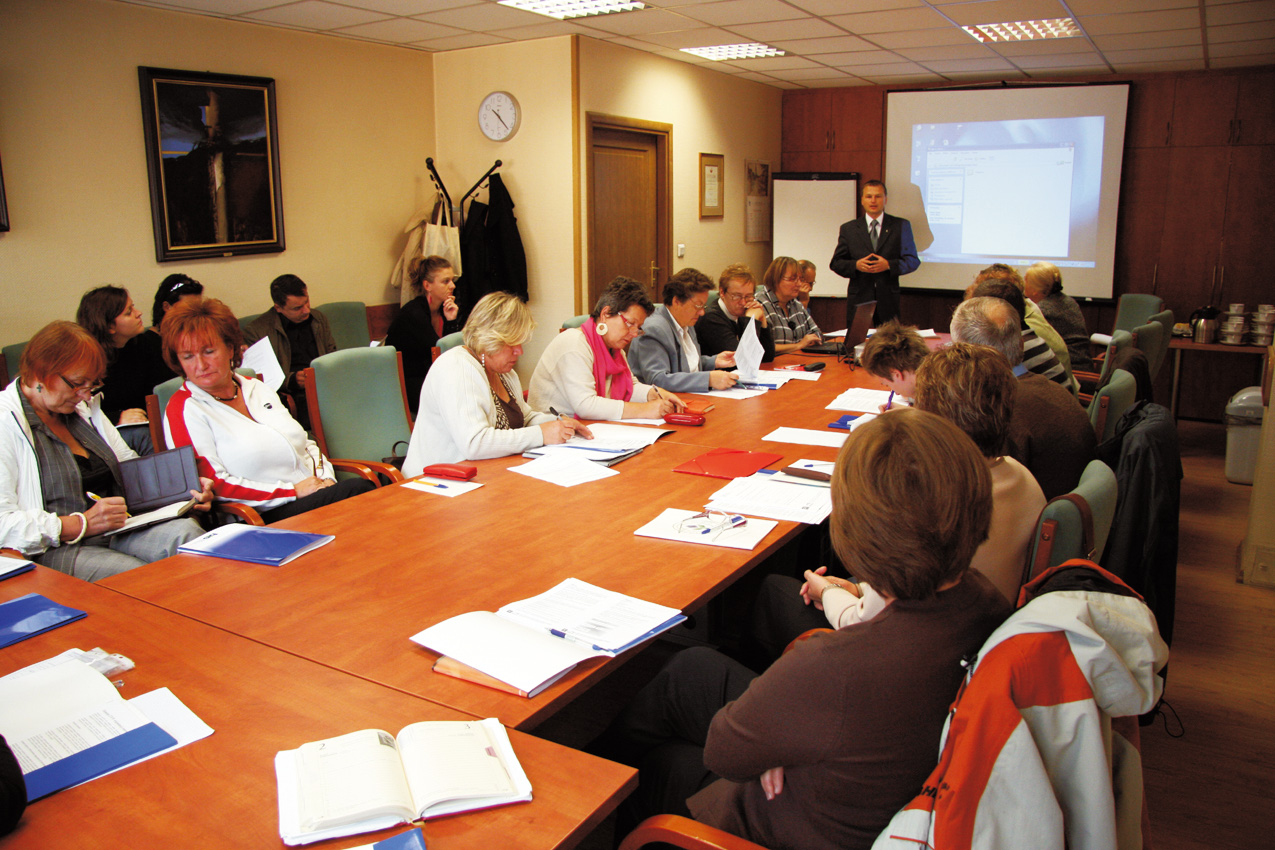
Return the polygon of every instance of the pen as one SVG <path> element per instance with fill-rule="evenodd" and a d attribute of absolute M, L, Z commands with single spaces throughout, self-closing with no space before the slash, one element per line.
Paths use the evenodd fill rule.
<path fill-rule="evenodd" d="M 670 400 L 674 402 L 675 408 L 677 410 L 682 410 L 686 409 L 685 403 L 677 399 L 672 398 L 664 393 L 659 387 L 653 387 L 658 397 L 662 400 Z"/>
<path fill-rule="evenodd" d="M 747 389 L 777 389 L 778 385 L 776 384 L 769 384 L 746 382 L 740 381 L 736 386 Z"/>
<path fill-rule="evenodd" d="M 884 409 L 888 410 L 891 409 L 893 400 L 895 393 L 892 389 L 891 391 Z"/>
<path fill-rule="evenodd" d="M 86 491 L 86 496 L 94 502 L 100 502 L 103 498 L 89 491 Z M 126 511 L 125 515 L 126 519 L 131 518 L 131 514 Z"/>

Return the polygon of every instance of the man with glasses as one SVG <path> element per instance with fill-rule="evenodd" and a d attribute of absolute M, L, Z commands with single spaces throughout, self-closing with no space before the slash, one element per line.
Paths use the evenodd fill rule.
<path fill-rule="evenodd" d="M 718 280 L 718 300 L 708 305 L 704 315 L 694 327 L 702 355 L 715 355 L 722 352 L 736 350 L 750 320 L 755 321 L 758 338 L 763 348 L 763 363 L 774 360 L 775 349 L 766 314 L 762 306 L 754 297 L 756 282 L 751 271 L 745 264 L 737 263 L 726 266 Z"/>
<path fill-rule="evenodd" d="M 732 388 L 739 378 L 733 371 L 735 359 L 733 350 L 711 355 L 702 353 L 694 325 L 705 314 L 712 281 L 704 273 L 689 267 L 672 276 L 663 287 L 663 302 L 643 327 L 644 333 L 630 344 L 630 365 L 635 376 L 642 382 L 675 392 L 701 393 Z"/>

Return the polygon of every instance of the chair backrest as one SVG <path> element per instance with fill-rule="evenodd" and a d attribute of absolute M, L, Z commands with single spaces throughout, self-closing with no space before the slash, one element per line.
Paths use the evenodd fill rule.
<path fill-rule="evenodd" d="M 438 346 L 440 354 L 464 343 L 463 332 L 459 331 L 446 335 L 439 339 Z"/>
<path fill-rule="evenodd" d="M 174 393 L 181 387 L 185 379 L 179 375 L 154 386 L 153 391 L 157 406 L 160 440 L 155 439 L 155 427 L 157 423 L 157 417 L 149 416 L 151 424 L 152 439 L 157 451 L 162 443 L 162 417 L 169 401 Z M 251 378 L 255 378 L 257 373 L 249 367 L 241 367 L 235 370 L 240 375 Z"/>
<path fill-rule="evenodd" d="M 714 306 L 720 299 L 720 295 L 717 288 L 713 288 L 710 292 L 706 304 L 706 310 Z"/>
<path fill-rule="evenodd" d="M 1163 360 L 1163 354 L 1167 347 L 1167 342 L 1164 325 L 1157 321 L 1151 321 L 1139 326 L 1130 332 L 1133 338 L 1133 347 L 1142 352 L 1147 358 L 1148 370 L 1149 375 L 1154 379 L 1159 362 Z"/>
<path fill-rule="evenodd" d="M 1172 330 L 1175 318 L 1172 310 L 1164 310 L 1150 317 L 1148 324 L 1154 323 L 1160 325 L 1161 331 L 1158 335 L 1158 343 L 1154 351 L 1150 351 L 1145 345 L 1139 344 L 1139 349 L 1147 355 L 1149 362 L 1150 375 L 1153 381 L 1166 358 L 1172 338 Z"/>
<path fill-rule="evenodd" d="M 1124 330 L 1118 330 L 1113 333 L 1104 356 L 1098 382 L 1099 384 L 1103 383 L 1112 370 L 1116 354 L 1133 345 L 1133 337 L 1131 332 Z"/>
<path fill-rule="evenodd" d="M 1048 568 L 1075 558 L 1097 559 L 1104 550 L 1116 509 L 1118 486 L 1114 472 L 1101 460 L 1093 460 L 1086 467 L 1076 488 L 1069 493 L 1056 497 L 1046 504 L 1039 517 L 1028 563 L 1025 568 L 1023 585 Z"/>
<path fill-rule="evenodd" d="M 313 308 L 327 319 L 338 349 L 343 349 L 369 346 L 370 340 L 366 304 L 360 301 L 338 301 L 319 305 Z"/>
<path fill-rule="evenodd" d="M 1120 297 L 1113 329 L 1129 331 L 1145 323 L 1155 314 L 1165 309 L 1163 299 L 1156 295 L 1140 293 L 1127 293 Z"/>
<path fill-rule="evenodd" d="M 581 327 L 589 317 L 588 313 L 583 315 L 575 316 L 564 321 L 561 326 L 560 332 L 570 329 Z"/>
<path fill-rule="evenodd" d="M 392 346 L 345 349 L 319 357 L 312 361 L 307 377 L 312 373 L 314 383 L 307 383 L 307 400 L 316 441 L 327 457 L 378 462 L 393 454 L 405 452 L 405 445 L 395 452 L 395 442 L 410 440 L 412 430 L 403 375 L 401 354 Z"/>
<path fill-rule="evenodd" d="M 8 375 L 10 382 L 18 376 L 21 356 L 27 345 L 27 341 L 7 345 L 0 349 L 4 357 Z"/>
<path fill-rule="evenodd" d="M 1109 382 L 1096 391 L 1089 405 L 1088 412 L 1099 445 L 1114 434 L 1116 425 L 1120 418 L 1137 400 L 1137 383 L 1133 374 L 1122 369 L 1117 369 L 1112 372 Z"/>

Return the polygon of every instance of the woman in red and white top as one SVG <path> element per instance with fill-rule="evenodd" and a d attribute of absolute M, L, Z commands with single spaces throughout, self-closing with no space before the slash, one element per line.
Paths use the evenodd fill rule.
<path fill-rule="evenodd" d="M 221 301 L 206 298 L 197 304 L 177 304 L 166 315 L 161 326 L 165 361 L 187 380 L 168 402 L 164 417 L 165 434 L 171 446 L 193 445 L 198 455 L 200 474 L 213 479 L 213 492 L 218 500 L 237 502 L 256 508 L 268 524 L 372 489 L 374 484 L 361 478 L 337 482 L 332 466 L 273 390 L 258 380 L 238 375 L 233 370 L 241 363 L 242 332 L 237 319 Z"/>

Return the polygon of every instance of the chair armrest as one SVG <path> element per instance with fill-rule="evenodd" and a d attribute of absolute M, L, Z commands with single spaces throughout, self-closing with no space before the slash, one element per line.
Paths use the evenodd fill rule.
<path fill-rule="evenodd" d="M 648 818 L 632 831 L 620 845 L 619 850 L 634 850 L 652 843 L 665 843 L 689 850 L 764 850 L 760 845 L 726 832 L 684 817 L 664 814 Z"/>
<path fill-rule="evenodd" d="M 329 461 L 334 469 L 355 474 L 374 483 L 378 487 L 382 486 L 379 477 L 367 462 L 344 459 L 336 459 L 330 458 Z"/>
<path fill-rule="evenodd" d="M 379 475 L 384 477 L 392 483 L 397 483 L 407 480 L 399 469 L 390 464 L 377 461 L 361 460 L 355 461 L 330 459 L 334 466 L 339 463 L 346 464 L 357 464 L 368 468 Z"/>
<path fill-rule="evenodd" d="M 233 502 L 216 502 L 214 508 L 217 512 L 237 517 L 247 524 L 255 526 L 264 526 L 265 524 L 259 513 L 253 507 Z"/>

